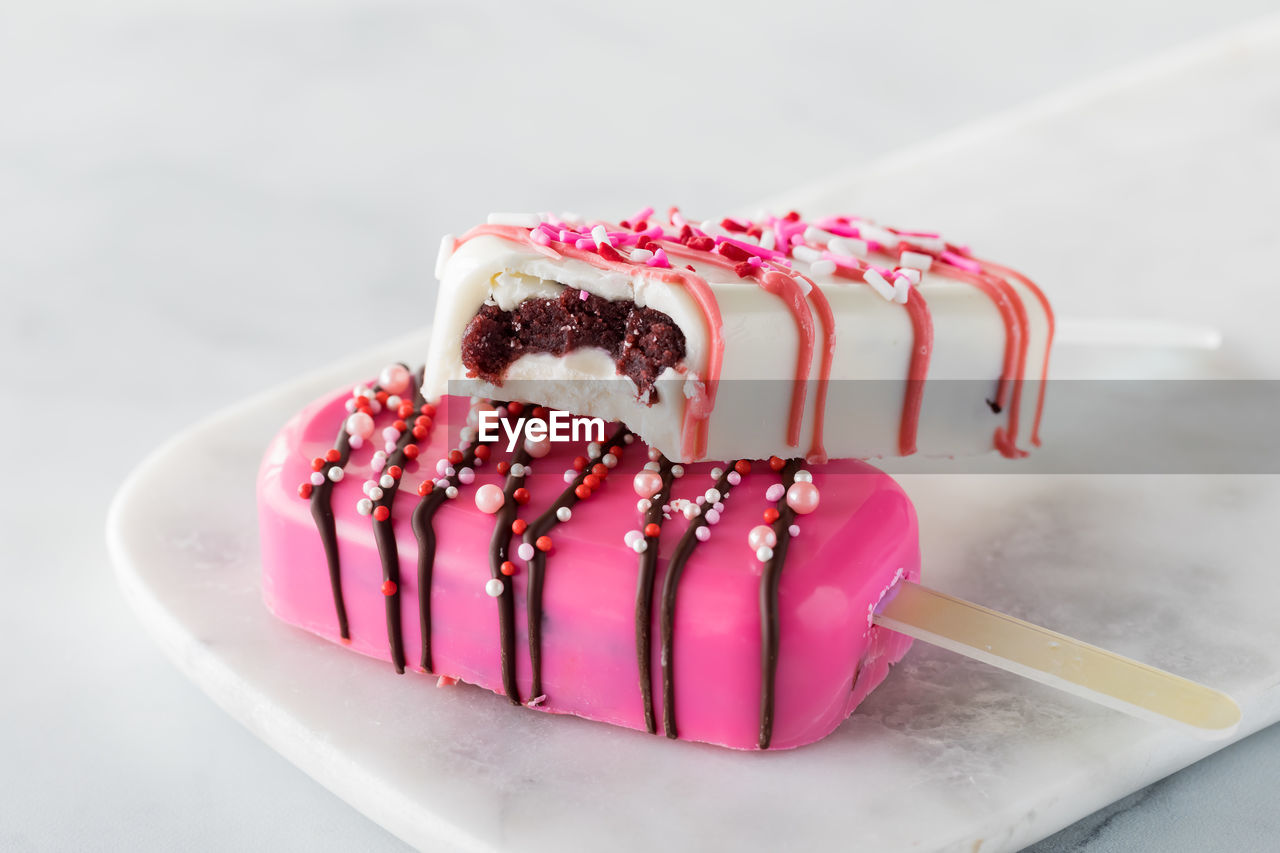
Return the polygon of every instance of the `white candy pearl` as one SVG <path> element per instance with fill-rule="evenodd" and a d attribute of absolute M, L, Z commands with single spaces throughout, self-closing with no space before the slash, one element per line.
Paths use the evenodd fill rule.
<path fill-rule="evenodd" d="M 685 470 L 682 465 L 677 464 L 672 466 L 671 471 L 672 476 L 676 478 L 680 478 L 684 476 Z"/>
<path fill-rule="evenodd" d="M 557 509 L 556 514 L 557 519 L 562 523 L 567 522 L 572 518 L 572 510 L 568 507 L 561 507 Z"/>
<path fill-rule="evenodd" d="M 310 475 L 310 482 L 316 486 L 322 485 L 325 481 L 325 475 L 317 470 Z"/>
<path fill-rule="evenodd" d="M 490 578 L 485 584 L 484 588 L 487 595 L 496 598 L 502 595 L 504 589 L 504 585 L 503 581 L 497 578 Z"/>
<path fill-rule="evenodd" d="M 476 476 L 474 470 L 468 467 L 463 467 L 458 473 L 458 478 L 461 483 L 465 485 L 468 485 L 474 482 Z"/>
<path fill-rule="evenodd" d="M 735 486 L 739 485 L 741 481 L 741 476 L 736 470 L 730 472 L 727 477 L 727 481 L 730 485 Z"/>
<path fill-rule="evenodd" d="M 390 489 L 394 487 L 396 483 L 396 479 L 389 474 L 384 474 L 379 481 L 379 485 L 384 489 Z"/>
<path fill-rule="evenodd" d="M 634 552 L 638 554 L 642 554 L 648 549 L 648 542 L 643 538 L 642 538 L 632 543 L 631 547 Z"/>
<path fill-rule="evenodd" d="M 397 395 L 390 395 L 387 400 L 387 407 L 393 409 L 397 409 L 400 405 L 403 399 Z"/>
<path fill-rule="evenodd" d="M 524 465 L 520 463 L 513 463 L 510 467 L 509 472 L 512 477 L 519 478 L 526 476 L 526 469 Z"/>
<path fill-rule="evenodd" d="M 635 542 L 644 539 L 642 531 L 634 529 L 627 531 L 624 535 L 624 542 L 628 548 L 634 547 Z"/>
<path fill-rule="evenodd" d="M 522 560 L 529 561 L 534 557 L 535 551 L 534 546 L 527 542 L 522 542 L 517 549 L 517 554 Z"/>
<path fill-rule="evenodd" d="M 397 441 L 386 441 L 384 444 L 384 451 L 389 455 L 395 452 L 397 448 Z"/>
<path fill-rule="evenodd" d="M 624 444 L 629 445 L 633 444 L 635 440 L 635 436 L 631 433 L 627 433 L 623 438 Z"/>
<path fill-rule="evenodd" d="M 812 473 L 806 470 L 801 470 L 796 472 L 794 479 L 795 482 L 812 482 Z"/>
<path fill-rule="evenodd" d="M 394 442 L 398 440 L 400 436 L 400 432 L 394 427 L 389 426 L 383 430 L 381 434 L 385 441 Z"/>
<path fill-rule="evenodd" d="M 364 444 L 364 439 L 358 435 L 348 437 L 348 446 L 353 450 L 358 450 L 362 448 Z"/>
<path fill-rule="evenodd" d="M 710 472 L 710 477 L 714 480 L 718 480 L 723 474 L 723 469 L 717 467 L 713 467 Z"/>
<path fill-rule="evenodd" d="M 767 562 L 773 558 L 773 549 L 768 546 L 762 546 L 757 549 L 756 553 L 757 559 L 761 562 Z"/>
<path fill-rule="evenodd" d="M 601 455 L 601 444 L 597 442 L 592 442 L 588 444 L 587 451 L 588 456 L 593 459 Z"/>
<path fill-rule="evenodd" d="M 765 494 L 766 500 L 773 502 L 780 500 L 786 494 L 786 488 L 780 483 L 775 483 L 768 488 Z"/>
<path fill-rule="evenodd" d="M 716 488 L 709 488 L 704 494 L 707 502 L 713 504 L 720 502 L 721 494 Z"/>
<path fill-rule="evenodd" d="M 701 509 L 696 503 L 687 503 L 683 509 L 683 513 L 686 519 L 693 520 L 701 514 Z"/>
<path fill-rule="evenodd" d="M 446 497 L 449 499 L 455 499 L 458 497 L 459 491 L 455 486 L 450 485 L 445 488 Z"/>
<path fill-rule="evenodd" d="M 789 535 L 793 538 L 798 536 L 800 532 L 800 528 L 797 524 L 793 524 L 789 526 L 788 531 Z"/>
<path fill-rule="evenodd" d="M 660 459 L 661 455 L 660 451 L 653 447 L 648 448 L 648 459 L 651 461 L 657 461 Z"/>
<path fill-rule="evenodd" d="M 358 501 L 356 505 L 356 510 L 360 515 L 367 516 L 371 514 L 373 510 L 373 501 L 367 498 L 365 498 Z"/>
<path fill-rule="evenodd" d="M 437 475 L 444 476 L 447 468 L 448 468 L 448 460 L 442 457 L 437 463 L 435 468 Z"/>
<path fill-rule="evenodd" d="M 563 476 L 564 482 L 568 484 L 573 483 L 576 478 L 577 473 L 574 469 L 569 469 L 565 471 Z"/>
<path fill-rule="evenodd" d="M 329 480 L 336 483 L 341 481 L 345 475 L 344 471 L 341 467 L 334 466 L 329 469 L 328 474 Z"/>
<path fill-rule="evenodd" d="M 382 489 L 375 485 L 366 491 L 367 496 L 374 501 L 380 500 L 383 497 L 384 493 Z"/>
<path fill-rule="evenodd" d="M 648 511 L 652 505 L 652 501 L 647 498 L 641 498 L 637 503 L 637 510 L 643 513 Z"/>
<path fill-rule="evenodd" d="M 602 458 L 602 463 L 608 468 L 612 468 L 616 466 L 618 462 L 618 458 L 612 453 L 607 453 Z"/>
<path fill-rule="evenodd" d="M 713 508 L 709 510 L 705 513 L 705 518 L 709 524 L 716 524 L 720 519 L 720 512 Z"/>
<path fill-rule="evenodd" d="M 704 542 L 709 540 L 711 533 L 709 528 L 705 526 L 696 529 L 695 536 L 698 540 Z"/>
<path fill-rule="evenodd" d="M 649 461 L 644 466 L 644 470 L 654 471 L 656 472 L 661 470 L 660 462 L 654 461 Z"/>

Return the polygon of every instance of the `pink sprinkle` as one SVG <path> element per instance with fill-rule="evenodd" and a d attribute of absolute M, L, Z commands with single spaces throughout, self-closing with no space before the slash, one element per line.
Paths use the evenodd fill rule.
<path fill-rule="evenodd" d="M 558 237 L 559 241 L 568 243 L 573 242 L 578 238 L 578 234 L 572 230 L 566 229 L 560 229 Z"/>
<path fill-rule="evenodd" d="M 545 246 L 550 244 L 551 238 L 544 230 L 540 229 L 530 232 L 530 240 L 536 244 Z"/>
<path fill-rule="evenodd" d="M 584 302 L 588 300 L 588 292 L 584 290 L 579 292 L 579 296 L 580 300 Z"/>
<path fill-rule="evenodd" d="M 670 264 L 664 250 L 660 248 L 656 250 L 653 256 L 645 262 L 648 266 L 660 268 L 670 268 Z"/>
<path fill-rule="evenodd" d="M 629 221 L 638 223 L 646 220 L 653 215 L 654 211 L 653 207 L 645 207 L 631 217 Z"/>
<path fill-rule="evenodd" d="M 715 238 L 717 243 L 724 243 L 732 245 L 744 251 L 749 255 L 778 260 L 782 260 L 786 257 L 785 253 L 774 250 L 766 249 L 760 246 L 720 235 Z"/>
<path fill-rule="evenodd" d="M 941 252 L 941 258 L 955 267 L 976 273 L 981 271 L 981 265 L 971 259 L 967 258 L 948 250 Z"/>
<path fill-rule="evenodd" d="M 590 236 L 577 239 L 574 243 L 575 247 L 580 250 L 591 250 L 596 248 L 596 243 Z"/>
<path fill-rule="evenodd" d="M 654 225 L 640 232 L 641 235 L 654 239 L 662 237 L 664 233 L 662 227 Z"/>
<path fill-rule="evenodd" d="M 678 228 L 682 228 L 688 224 L 687 221 L 679 211 L 678 208 L 672 207 L 669 213 L 669 218 L 672 225 Z"/>
<path fill-rule="evenodd" d="M 758 256 L 753 256 L 748 259 L 747 263 L 751 266 L 755 267 L 759 267 L 763 265 L 763 259 Z"/>

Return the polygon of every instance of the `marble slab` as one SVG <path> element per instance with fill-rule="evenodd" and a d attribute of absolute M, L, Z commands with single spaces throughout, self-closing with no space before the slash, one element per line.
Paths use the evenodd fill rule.
<path fill-rule="evenodd" d="M 788 753 L 742 754 L 522 711 L 474 688 L 439 690 L 427 679 L 404 677 L 274 621 L 260 604 L 252 485 L 259 454 L 276 428 L 299 406 L 329 388 L 369 375 L 386 361 L 426 352 L 421 340 L 405 340 L 333 366 L 234 408 L 175 438 L 125 483 L 110 514 L 109 539 L 121 586 L 162 647 L 222 706 L 310 774 L 379 823 L 416 846 L 482 850 L 587 848 L 746 849 L 1006 850 L 1021 847 L 1223 746 L 1142 723 L 920 644 L 846 724 L 819 745 Z M 1280 93 L 1280 27 L 1269 26 L 1194 50 L 1037 109 L 977 127 L 868 171 L 795 195 L 796 204 L 876 210 L 888 222 L 933 224 L 1039 275 L 1065 314 L 1160 317 L 1214 323 L 1226 335 L 1215 376 L 1280 376 L 1280 337 L 1269 333 L 1277 289 L 1246 290 L 1257 310 L 1241 310 L 1240 300 L 1198 298 L 1224 268 L 1267 271 L 1279 218 L 1265 188 L 1278 186 L 1275 99 Z M 1274 521 L 1280 508 L 1280 480 L 1266 476 L 1065 476 L 905 474 L 900 478 L 920 509 L 926 577 L 930 584 L 1229 691 L 1245 711 L 1238 738 L 1280 718 L 1280 586 L 1275 581 Z M 1221 166 L 1244 158 L 1260 163 L 1254 183 Z M 1179 173 L 1209 170 L 1208 180 L 1178 181 Z M 1220 163 L 1204 161 L 1204 150 L 1222 151 Z"/>

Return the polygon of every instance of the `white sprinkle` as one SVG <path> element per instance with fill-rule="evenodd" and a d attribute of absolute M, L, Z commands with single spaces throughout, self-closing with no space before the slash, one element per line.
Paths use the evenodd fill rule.
<path fill-rule="evenodd" d="M 863 221 L 858 223 L 859 236 L 865 240 L 875 242 L 886 247 L 896 247 L 902 238 L 897 234 L 868 222 Z"/>
<path fill-rule="evenodd" d="M 812 473 L 806 470 L 800 470 L 795 473 L 794 478 L 794 482 L 812 482 Z"/>
<path fill-rule="evenodd" d="M 534 708 L 544 704 L 547 698 L 546 694 L 540 694 L 540 695 L 529 700 L 526 704 L 527 707 Z"/>
<path fill-rule="evenodd" d="M 806 278 L 800 277 L 794 280 L 799 287 L 803 296 L 807 297 L 812 290 L 813 285 Z"/>
<path fill-rule="evenodd" d="M 394 487 L 396 482 L 395 478 L 388 474 L 384 474 L 379 481 L 379 485 L 384 489 L 390 489 Z"/>
<path fill-rule="evenodd" d="M 464 426 L 459 430 L 460 448 L 461 449 L 475 440 L 475 429 L 470 426 Z"/>
<path fill-rule="evenodd" d="M 709 524 L 716 524 L 720 519 L 720 512 L 712 507 L 705 514 L 705 518 Z"/>
<path fill-rule="evenodd" d="M 635 440 L 635 436 L 631 433 L 627 433 L 623 438 L 624 444 L 629 445 L 633 444 Z"/>
<path fill-rule="evenodd" d="M 643 513 L 648 511 L 652 505 L 651 499 L 647 498 L 640 498 L 637 503 L 637 510 Z"/>
<path fill-rule="evenodd" d="M 359 435 L 354 435 L 349 437 L 348 443 L 350 448 L 353 450 L 357 450 L 363 447 L 364 439 Z"/>
<path fill-rule="evenodd" d="M 354 413 L 356 406 L 354 398 L 346 400 L 345 405 L 346 411 L 349 413 Z"/>
<path fill-rule="evenodd" d="M 769 250 L 774 250 L 776 247 L 776 235 L 772 229 L 765 229 L 761 237 L 759 243 L 760 247 Z"/>
<path fill-rule="evenodd" d="M 644 537 L 642 531 L 634 529 L 627 531 L 624 535 L 624 542 L 628 548 L 634 547 L 635 542 L 643 539 Z"/>
<path fill-rule="evenodd" d="M 684 505 L 683 512 L 686 519 L 693 520 L 701 514 L 701 509 L 699 505 L 695 503 L 689 502 Z"/>
<path fill-rule="evenodd" d="M 869 269 L 864 274 L 863 279 L 869 284 L 887 301 L 893 301 L 894 297 L 894 288 L 880 273 L 873 269 Z"/>
<path fill-rule="evenodd" d="M 608 468 L 612 468 L 616 466 L 618 462 L 618 458 L 612 453 L 607 453 L 602 458 L 602 463 Z"/>
<path fill-rule="evenodd" d="M 384 493 L 383 489 L 375 485 L 368 489 L 366 493 L 369 499 L 373 501 L 378 501 L 383 497 Z"/>
<path fill-rule="evenodd" d="M 631 547 L 634 552 L 638 554 L 642 554 L 648 549 L 648 542 L 643 538 L 642 538 L 632 543 Z"/>
<path fill-rule="evenodd" d="M 442 489 L 446 489 L 450 484 L 448 480 L 444 478 L 440 478 L 434 481 L 434 485 L 438 488 Z"/>
<path fill-rule="evenodd" d="M 541 224 L 541 218 L 535 214 L 509 213 L 498 212 L 489 214 L 487 218 L 487 224 L 494 225 L 513 226 L 527 228 L 535 228 Z"/>
<path fill-rule="evenodd" d="M 797 245 L 792 248 L 791 253 L 793 257 L 799 260 L 811 263 L 822 260 L 822 255 L 820 251 L 804 245 Z"/>
<path fill-rule="evenodd" d="M 325 481 L 325 475 L 318 471 L 311 473 L 310 478 L 311 483 L 316 486 L 322 485 Z"/>
<path fill-rule="evenodd" d="M 608 237 L 606 228 L 602 225 L 596 225 L 591 230 L 591 236 L 597 247 L 604 245 L 611 245 Z"/>
<path fill-rule="evenodd" d="M 356 505 L 356 510 L 360 515 L 367 516 L 371 514 L 373 510 L 373 501 L 367 498 L 365 498 L 358 501 Z"/>
<path fill-rule="evenodd" d="M 459 491 L 455 486 L 450 485 L 445 488 L 445 494 L 448 499 L 455 499 L 458 497 Z"/>
<path fill-rule="evenodd" d="M 526 476 L 526 467 L 521 463 L 512 463 L 509 469 L 509 475 L 518 479 Z"/>
<path fill-rule="evenodd" d="M 928 271 L 931 267 L 933 260 L 932 255 L 905 250 L 900 255 L 899 262 L 901 266 L 911 268 L 922 271 Z"/>
<path fill-rule="evenodd" d="M 773 502 L 780 500 L 786 492 L 786 488 L 780 483 L 775 483 L 768 488 L 765 494 L 766 500 Z"/>
<path fill-rule="evenodd" d="M 837 235 L 835 235 L 812 225 L 808 225 L 803 233 L 804 238 L 807 242 L 816 243 L 826 243 Z"/>
<path fill-rule="evenodd" d="M 597 442 L 592 442 L 588 444 L 587 451 L 588 458 L 594 459 L 600 456 L 601 452 L 601 445 Z"/>
<path fill-rule="evenodd" d="M 334 466 L 329 469 L 328 474 L 328 479 L 335 483 L 342 480 L 344 476 L 344 471 L 341 467 Z"/>
<path fill-rule="evenodd" d="M 834 261 L 827 259 L 823 259 L 813 262 L 810 266 L 810 271 L 815 275 L 832 275 L 836 270 L 837 266 Z"/>
<path fill-rule="evenodd" d="M 566 484 L 572 483 L 576 479 L 577 473 L 574 469 L 568 469 L 564 472 L 563 479 Z"/>
<path fill-rule="evenodd" d="M 717 467 L 713 467 L 710 472 L 710 477 L 714 480 L 719 480 L 720 477 L 723 476 L 723 469 Z"/>
<path fill-rule="evenodd" d="M 384 443 L 384 451 L 389 455 L 394 453 L 397 447 L 397 442 L 389 440 Z"/>
<path fill-rule="evenodd" d="M 674 464 L 671 469 L 671 473 L 674 478 L 680 478 L 684 476 L 685 470 L 683 466 L 679 464 Z"/>
<path fill-rule="evenodd" d="M 836 237 L 829 241 L 827 248 L 831 253 L 846 257 L 865 258 L 869 248 L 866 241 L 854 238 Z"/>
<path fill-rule="evenodd" d="M 451 466 L 446 466 L 444 473 L 446 477 L 453 477 L 456 473 L 455 469 Z"/>
<path fill-rule="evenodd" d="M 724 512 L 724 505 L 723 501 L 717 501 L 713 506 L 714 510 L 718 512 Z"/>
<path fill-rule="evenodd" d="M 449 466 L 448 460 L 445 458 L 441 458 L 436 465 L 436 473 L 441 476 L 444 476 L 446 470 Z"/>
<path fill-rule="evenodd" d="M 654 253 L 649 249 L 632 249 L 629 256 L 631 261 L 635 263 L 643 263 L 652 258 Z"/>
<path fill-rule="evenodd" d="M 758 560 L 763 563 L 772 559 L 773 555 L 773 549 L 766 545 L 762 545 L 757 549 L 756 554 Z"/>
<path fill-rule="evenodd" d="M 902 239 L 911 244 L 930 252 L 941 252 L 946 250 L 946 241 L 940 238 L 916 236 L 909 236 Z"/>
<path fill-rule="evenodd" d="M 497 578 L 490 578 L 485 584 L 484 589 L 487 595 L 496 598 L 502 595 L 504 588 L 503 581 Z"/>
<path fill-rule="evenodd" d="M 736 470 L 730 472 L 727 477 L 727 482 L 731 485 L 736 486 L 740 484 L 741 480 L 741 476 Z"/>
<path fill-rule="evenodd" d="M 527 542 L 522 542 L 517 549 L 517 554 L 522 560 L 527 561 L 531 560 L 534 556 L 535 550 L 533 545 Z"/>
<path fill-rule="evenodd" d="M 435 267 L 435 276 L 437 280 L 442 280 L 444 277 L 445 268 L 454 251 L 455 239 L 453 234 L 446 234 L 441 240 L 437 256 Z"/>
<path fill-rule="evenodd" d="M 460 482 L 465 485 L 469 485 L 474 482 L 476 476 L 474 470 L 469 467 L 465 467 L 458 471 L 457 475 Z"/>
<path fill-rule="evenodd" d="M 904 276 L 899 276 L 895 278 L 893 289 L 893 301 L 900 304 L 905 304 L 908 300 L 910 289 L 910 282 L 908 278 Z"/>
<path fill-rule="evenodd" d="M 788 531 L 789 535 L 793 538 L 797 537 L 800 533 L 800 529 L 797 524 L 793 524 L 789 526 Z"/>
<path fill-rule="evenodd" d="M 721 497 L 721 494 L 718 489 L 710 488 L 704 494 L 705 498 L 708 503 L 714 504 L 720 501 Z"/>
<path fill-rule="evenodd" d="M 696 529 L 695 532 L 695 536 L 699 541 L 706 542 L 710 537 L 711 533 L 709 527 L 704 526 Z"/>
<path fill-rule="evenodd" d="M 661 466 L 659 462 L 655 461 L 649 461 L 644 466 L 644 470 L 654 471 L 656 472 L 661 470 Z"/>
<path fill-rule="evenodd" d="M 568 522 L 572 516 L 572 510 L 568 507 L 561 507 L 556 510 L 556 517 L 561 522 Z"/>

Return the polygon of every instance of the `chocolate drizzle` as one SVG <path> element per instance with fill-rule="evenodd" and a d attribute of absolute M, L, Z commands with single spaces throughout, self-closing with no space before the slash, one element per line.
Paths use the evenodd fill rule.
<path fill-rule="evenodd" d="M 573 507 L 579 500 L 576 490 L 591 473 L 591 465 L 602 457 L 593 457 L 578 475 L 547 510 L 528 526 L 524 534 L 524 542 L 534 547 L 533 557 L 528 561 L 529 577 L 527 588 L 527 608 L 529 651 L 532 671 L 532 681 L 530 691 L 531 703 L 537 702 L 543 695 L 541 675 L 541 644 L 542 594 L 547 555 L 536 547 L 536 540 L 550 531 L 560 522 L 556 512 L 561 508 Z M 604 448 L 621 445 L 629 430 L 620 424 L 612 435 L 602 444 Z"/>
<path fill-rule="evenodd" d="M 707 526 L 706 510 L 711 508 L 706 506 L 691 522 L 680 539 L 669 562 L 663 584 L 660 626 L 661 632 L 661 646 L 660 663 L 663 675 L 663 714 L 664 732 L 668 738 L 677 739 L 674 684 L 674 622 L 678 585 L 689 559 L 700 540 L 696 537 L 698 529 Z M 721 494 L 723 499 L 728 497 L 733 487 L 728 478 L 736 463 L 729 463 L 714 485 Z"/>
<path fill-rule="evenodd" d="M 400 572 L 398 551 L 391 516 L 396 496 L 399 492 L 400 482 L 398 477 L 391 486 L 383 489 L 383 494 L 374 504 L 374 512 L 381 507 L 385 507 L 387 511 L 386 519 L 379 520 L 376 516 L 372 516 L 373 532 L 382 568 L 388 638 L 392 661 L 397 673 L 404 673 L 405 659 L 400 602 Z M 402 469 L 407 460 L 405 449 L 416 441 L 411 429 L 406 428 L 401 433 L 394 448 L 382 470 L 383 474 L 395 465 Z M 411 376 L 412 400 L 415 411 L 423 404 L 420 389 L 420 376 Z"/>
<path fill-rule="evenodd" d="M 760 604 L 762 639 L 761 671 L 762 677 L 759 736 L 758 745 L 760 749 L 767 749 L 771 743 L 775 703 L 775 688 L 779 638 L 778 585 L 790 538 L 789 530 L 795 519 L 795 513 L 788 504 L 785 495 L 776 503 L 779 516 L 772 525 L 777 540 L 771 558 L 764 564 L 760 585 Z M 802 459 L 791 459 L 780 472 L 784 488 L 789 489 L 802 465 Z"/>
<path fill-rule="evenodd" d="M 656 723 L 652 699 L 651 642 L 652 601 L 659 544 L 659 536 L 646 536 L 647 548 L 639 557 L 635 613 L 635 634 L 639 680 L 647 732 L 656 734 Z M 656 524 L 661 528 L 665 516 L 662 511 L 663 495 L 668 495 L 672 479 L 672 462 L 663 456 L 659 461 L 659 474 L 662 479 L 661 489 L 650 498 L 651 503 L 644 515 L 643 525 Z"/>
<path fill-rule="evenodd" d="M 503 488 L 504 502 L 495 517 L 495 524 L 489 550 L 491 577 L 503 583 L 502 593 L 497 598 L 500 633 L 500 660 L 505 693 L 512 704 L 520 704 L 515 664 L 515 625 L 514 592 L 510 579 L 501 572 L 502 563 L 509 559 L 510 544 L 513 533 L 512 524 L 516 517 L 518 506 L 514 498 L 515 491 L 522 486 L 525 480 L 525 474 L 516 475 L 514 465 L 527 465 L 530 457 L 525 445 L 521 443 L 511 459 L 512 470 L 508 474 Z"/>
<path fill-rule="evenodd" d="M 434 669 L 431 641 L 432 627 L 431 591 L 436 544 L 433 522 L 435 514 L 448 499 L 446 489 L 437 486 L 422 499 L 414 510 L 411 520 L 411 525 L 418 543 L 418 590 L 421 637 L 420 667 L 424 672 L 432 673 Z M 476 450 L 481 443 L 473 440 L 463 451 L 463 459 L 454 466 L 456 472 L 447 478 L 451 486 L 457 487 L 460 481 L 458 473 L 462 468 L 472 466 L 476 458 Z"/>

